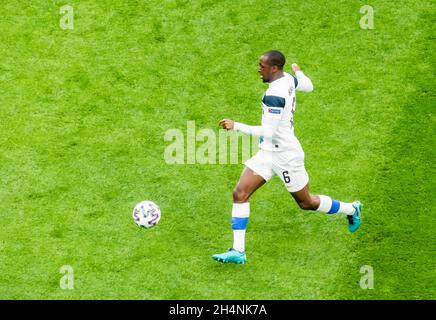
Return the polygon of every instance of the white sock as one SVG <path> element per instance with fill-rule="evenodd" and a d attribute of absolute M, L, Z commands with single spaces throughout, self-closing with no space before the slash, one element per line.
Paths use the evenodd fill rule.
<path fill-rule="evenodd" d="M 232 218 L 233 240 L 233 249 L 241 252 L 245 252 L 245 239 L 246 227 L 248 222 L 249 212 L 250 214 L 249 202 L 244 203 L 234 203 L 232 210 Z"/>
<path fill-rule="evenodd" d="M 352 203 L 347 203 L 336 200 L 324 195 L 319 195 L 320 203 L 320 204 L 317 210 L 318 211 L 330 214 L 333 214 L 338 212 L 343 213 L 347 215 L 353 215 L 355 211 L 355 209 L 352 205 Z"/>

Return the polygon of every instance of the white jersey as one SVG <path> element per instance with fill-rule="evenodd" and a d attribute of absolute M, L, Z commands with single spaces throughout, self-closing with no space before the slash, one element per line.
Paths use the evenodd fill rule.
<path fill-rule="evenodd" d="M 261 126 L 250 126 L 240 123 L 235 122 L 235 130 L 254 135 L 260 136 L 260 141 L 259 146 L 262 150 L 269 151 L 285 151 L 301 148 L 300 144 L 294 133 L 293 117 L 296 107 L 296 96 L 295 91 L 298 90 L 309 92 L 313 90 L 312 82 L 301 71 L 297 71 L 296 77 L 284 72 L 284 76 L 270 83 L 268 88 L 262 98 L 262 119 Z"/>

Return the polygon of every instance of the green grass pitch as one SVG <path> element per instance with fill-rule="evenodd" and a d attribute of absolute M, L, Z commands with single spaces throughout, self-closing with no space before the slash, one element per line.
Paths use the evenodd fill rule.
<path fill-rule="evenodd" d="M 436 299 L 435 218 L 435 47 L 434 43 L 435 4 L 430 1 L 320 1 L 203 0 L 55 1 L 4 0 L 0 14 L 0 299 Z M 218 133 L 218 121 L 225 117 L 251 124 L 260 123 L 260 98 L 266 87 L 257 76 L 259 54 L 273 48 L 284 52 L 289 64 L 296 61 L 315 84 L 312 94 L 299 93 L 295 120 L 296 134 L 305 150 L 312 191 L 346 201 L 360 200 L 365 204 L 362 229 L 350 235 L 344 216 L 301 211 L 276 177 L 251 197 L 251 213 L 247 234 L 247 265 L 224 265 L 214 262 L 210 256 L 231 247 L 231 192 L 240 175 L 243 164 L 202 164 L 168 165 L 163 156 L 169 143 L 163 139 L 168 129 L 186 130 L 187 121 L 195 121 L 197 129 L 208 128 Z M 135 227 L 130 213 L 137 202 L 148 199 L 160 205 L 163 215 L 158 226 L 148 230 Z M 68 3 L 74 10 L 74 29 L 62 29 L 60 8 Z M 374 7 L 374 29 L 361 29 L 362 5 Z M 59 271 L 65 265 L 73 267 L 74 289 L 60 288 L 65 275 Z M 373 269 L 373 289 L 360 287 L 366 265 Z"/>

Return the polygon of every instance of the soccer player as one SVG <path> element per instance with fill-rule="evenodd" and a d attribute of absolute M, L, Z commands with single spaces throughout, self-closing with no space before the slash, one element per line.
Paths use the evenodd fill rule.
<path fill-rule="evenodd" d="M 249 199 L 252 194 L 275 175 L 279 176 L 292 196 L 302 210 L 314 210 L 330 214 L 339 213 L 346 214 L 349 232 L 355 232 L 361 225 L 361 211 L 363 207 L 359 201 L 348 203 L 335 200 L 325 195 L 314 195 L 309 192 L 308 175 L 304 166 L 304 152 L 294 133 L 293 115 L 296 107 L 296 91 L 311 92 L 313 88 L 312 82 L 301 70 L 297 64 L 292 64 L 292 69 L 295 75 L 284 72 L 285 58 L 280 51 L 267 51 L 260 58 L 258 71 L 263 82 L 270 84 L 262 98 L 262 120 L 260 126 L 252 126 L 227 119 L 222 119 L 219 123 L 225 130 L 233 130 L 260 137 L 259 150 L 253 157 L 245 162 L 245 167 L 237 184 L 233 191 L 232 226 L 233 232 L 233 246 L 225 253 L 212 255 L 213 259 L 221 262 L 242 264 L 246 262 L 245 245 L 245 234 L 250 212 Z"/>

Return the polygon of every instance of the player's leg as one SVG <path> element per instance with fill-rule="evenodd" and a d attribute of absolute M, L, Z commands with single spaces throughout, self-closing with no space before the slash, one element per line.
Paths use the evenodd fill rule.
<path fill-rule="evenodd" d="M 250 212 L 249 199 L 252 194 L 267 181 L 274 176 L 271 159 L 272 159 L 271 153 L 260 149 L 257 154 L 245 162 L 245 167 L 237 184 L 233 191 L 232 225 L 234 239 L 232 248 L 226 253 L 214 255 L 213 259 L 222 262 L 243 263 L 246 261 L 245 248 L 245 233 Z"/>
<path fill-rule="evenodd" d="M 233 202 L 239 204 L 248 202 L 250 196 L 259 188 L 266 183 L 265 179 L 260 175 L 256 173 L 251 169 L 247 167 L 245 167 L 236 186 L 233 191 Z"/>
<path fill-rule="evenodd" d="M 245 252 L 245 234 L 249 216 L 250 213 L 249 198 L 252 194 L 266 182 L 263 177 L 255 173 L 252 169 L 245 167 L 237 184 L 233 191 L 232 223 L 233 237 L 233 248 L 238 251 Z"/>
<path fill-rule="evenodd" d="M 301 209 L 306 210 L 314 210 L 330 214 L 341 213 L 345 214 L 347 218 L 348 222 L 349 232 L 355 232 L 359 228 L 361 223 L 360 216 L 361 211 L 363 206 L 360 202 L 356 201 L 352 203 L 349 203 L 336 200 L 324 195 L 312 195 L 309 190 L 309 183 L 300 190 L 296 192 L 290 192 L 293 197 L 299 205 Z"/>
<path fill-rule="evenodd" d="M 314 210 L 331 214 L 338 213 L 344 213 L 347 217 L 349 225 L 349 231 L 354 232 L 360 227 L 360 213 L 362 209 L 362 205 L 357 201 L 350 203 L 343 202 L 336 200 L 324 195 L 312 195 L 309 190 L 309 178 L 304 166 L 304 154 L 301 149 L 300 152 L 282 152 L 275 154 L 273 161 L 274 172 L 280 177 L 288 190 L 301 208 L 305 210 Z"/>
<path fill-rule="evenodd" d="M 320 202 L 320 198 L 318 196 L 310 194 L 309 189 L 309 183 L 307 183 L 301 190 L 294 192 L 290 192 L 290 193 L 297 203 L 301 209 L 306 210 L 317 210 L 319 206 Z"/>
<path fill-rule="evenodd" d="M 213 255 L 212 259 L 222 262 L 241 263 L 245 263 L 246 259 L 245 250 L 245 237 L 246 229 L 250 212 L 249 202 L 248 201 L 251 195 L 267 181 L 261 176 L 255 173 L 252 169 L 245 167 L 237 184 L 233 191 L 232 223 L 233 237 L 233 245 L 231 249 L 225 253 Z"/>

